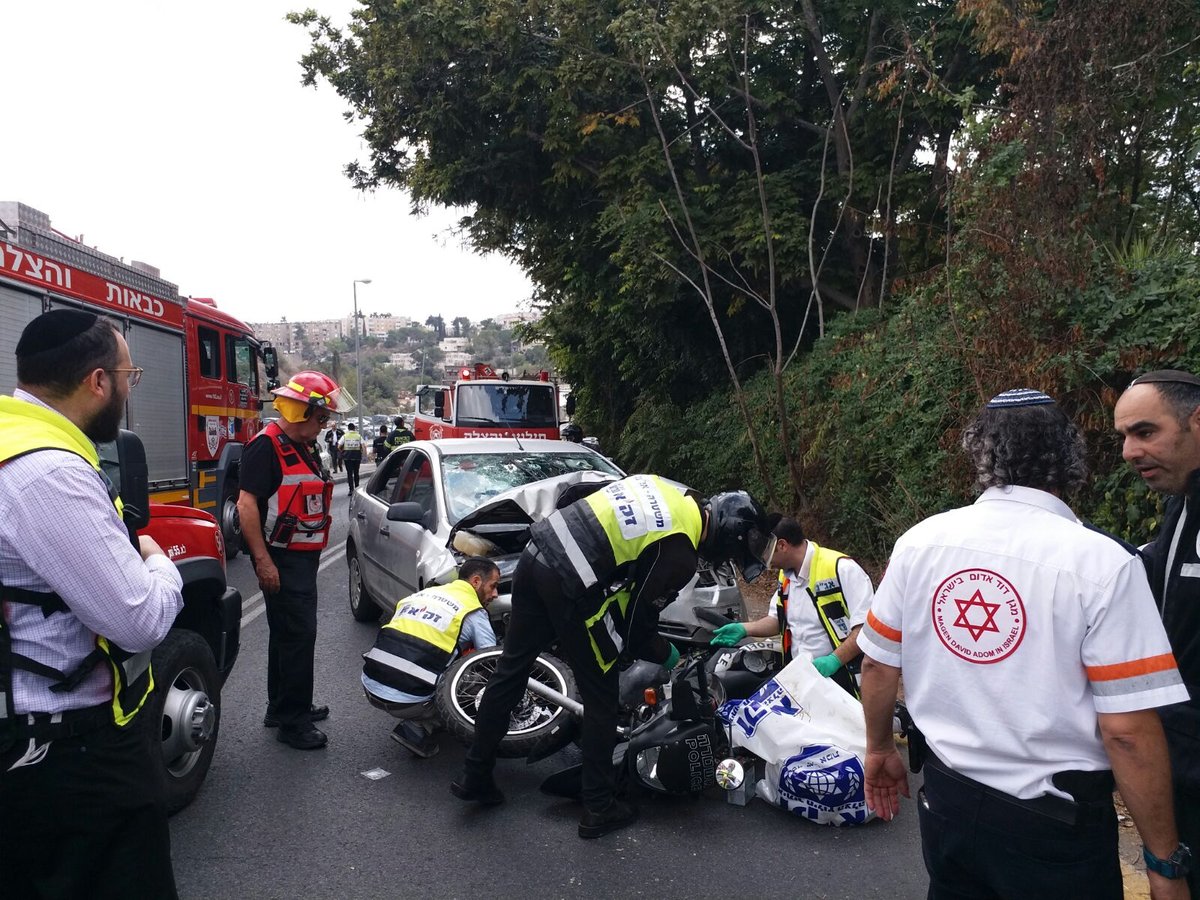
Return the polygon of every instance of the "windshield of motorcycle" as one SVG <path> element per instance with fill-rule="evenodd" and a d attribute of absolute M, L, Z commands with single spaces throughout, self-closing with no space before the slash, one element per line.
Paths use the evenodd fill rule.
<path fill-rule="evenodd" d="M 585 451 L 577 453 L 552 453 L 511 452 L 446 455 L 442 461 L 442 477 L 448 509 L 448 519 L 452 524 L 500 493 L 528 484 L 576 472 L 594 471 L 620 478 L 622 473 L 605 458 L 597 454 Z"/>
<path fill-rule="evenodd" d="M 458 385 L 457 392 L 456 424 L 461 426 L 498 425 L 538 428 L 558 428 L 554 386 L 550 384 L 466 384 Z"/>

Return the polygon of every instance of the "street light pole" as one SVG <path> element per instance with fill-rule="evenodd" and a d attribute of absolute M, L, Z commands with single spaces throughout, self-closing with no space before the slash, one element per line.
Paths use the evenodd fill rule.
<path fill-rule="evenodd" d="M 359 394 L 358 420 L 360 432 L 365 436 L 366 430 L 363 420 L 365 397 L 365 393 L 362 380 L 360 346 L 360 327 L 357 300 L 357 287 L 359 283 L 370 284 L 372 279 L 358 279 L 353 281 L 352 287 L 354 300 L 354 322 L 356 373 L 357 387 Z"/>

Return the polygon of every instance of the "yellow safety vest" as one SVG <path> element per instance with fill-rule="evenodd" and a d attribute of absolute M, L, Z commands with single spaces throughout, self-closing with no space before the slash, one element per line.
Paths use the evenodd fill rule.
<path fill-rule="evenodd" d="M 819 619 L 831 643 L 832 649 L 836 649 L 850 634 L 850 616 L 837 573 L 837 564 L 846 554 L 822 547 L 810 541 L 814 550 L 807 587 L 808 599 L 813 603 Z M 793 651 L 787 611 L 793 585 L 782 569 L 779 574 L 780 587 L 778 592 L 777 611 L 785 660 L 791 661 Z M 835 676 L 835 680 L 854 696 L 858 696 L 856 684 L 843 667 Z"/>
<path fill-rule="evenodd" d="M 0 692 L 6 695 L 7 702 L 0 711 L 0 727 L 12 723 L 14 715 L 11 686 L 12 668 L 19 668 L 55 680 L 67 690 L 74 689 L 101 659 L 107 660 L 111 670 L 113 685 L 112 714 L 114 723 L 123 727 L 135 718 L 155 686 L 150 665 L 151 650 L 133 654 L 121 649 L 102 636 L 97 636 L 97 648 L 69 675 L 13 653 L 6 620 L 0 615 Z M 64 450 L 80 456 L 102 475 L 98 454 L 94 445 L 77 426 L 55 411 L 12 397 L 0 397 L 0 464 L 30 453 L 50 449 Z M 69 609 L 58 594 L 0 586 L 0 599 L 40 606 L 48 614 Z M 119 515 L 123 505 L 114 490 L 109 491 Z"/>
<path fill-rule="evenodd" d="M 463 623 L 467 615 L 483 608 L 476 592 L 469 582 L 459 579 L 448 585 L 427 588 L 400 602 L 391 620 L 382 627 L 373 647 L 364 654 L 364 675 L 399 691 L 420 696 L 432 692 L 438 678 L 455 657 Z"/>
<path fill-rule="evenodd" d="M 634 475 L 609 484 L 530 527 L 531 538 L 553 568 L 563 576 L 563 593 L 569 597 L 576 597 L 598 586 L 605 590 L 617 577 L 620 569 L 635 560 L 654 543 L 676 534 L 686 535 L 693 548 L 698 548 L 703 521 L 699 506 L 682 488 L 654 475 Z"/>

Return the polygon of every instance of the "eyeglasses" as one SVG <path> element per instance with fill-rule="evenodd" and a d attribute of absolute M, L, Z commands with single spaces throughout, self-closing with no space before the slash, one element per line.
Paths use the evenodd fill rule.
<path fill-rule="evenodd" d="M 132 388 L 138 385 L 145 370 L 140 367 L 128 367 L 126 368 L 111 368 L 105 370 L 111 373 L 126 373 L 129 387 Z"/>
<path fill-rule="evenodd" d="M 331 413 L 324 413 L 316 416 L 318 424 L 324 426 L 335 420 L 335 415 Z"/>

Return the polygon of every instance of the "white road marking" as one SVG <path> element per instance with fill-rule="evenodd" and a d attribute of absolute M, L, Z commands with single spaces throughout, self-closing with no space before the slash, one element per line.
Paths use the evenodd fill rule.
<path fill-rule="evenodd" d="M 250 609 L 249 613 L 245 611 L 240 622 L 243 629 L 252 621 L 265 612 L 264 594 L 260 590 L 243 603 L 243 610 Z M 335 562 L 344 557 L 345 553 L 345 545 L 344 541 L 336 547 L 327 548 L 322 554 L 322 559 L 317 572 L 322 571 Z"/>

